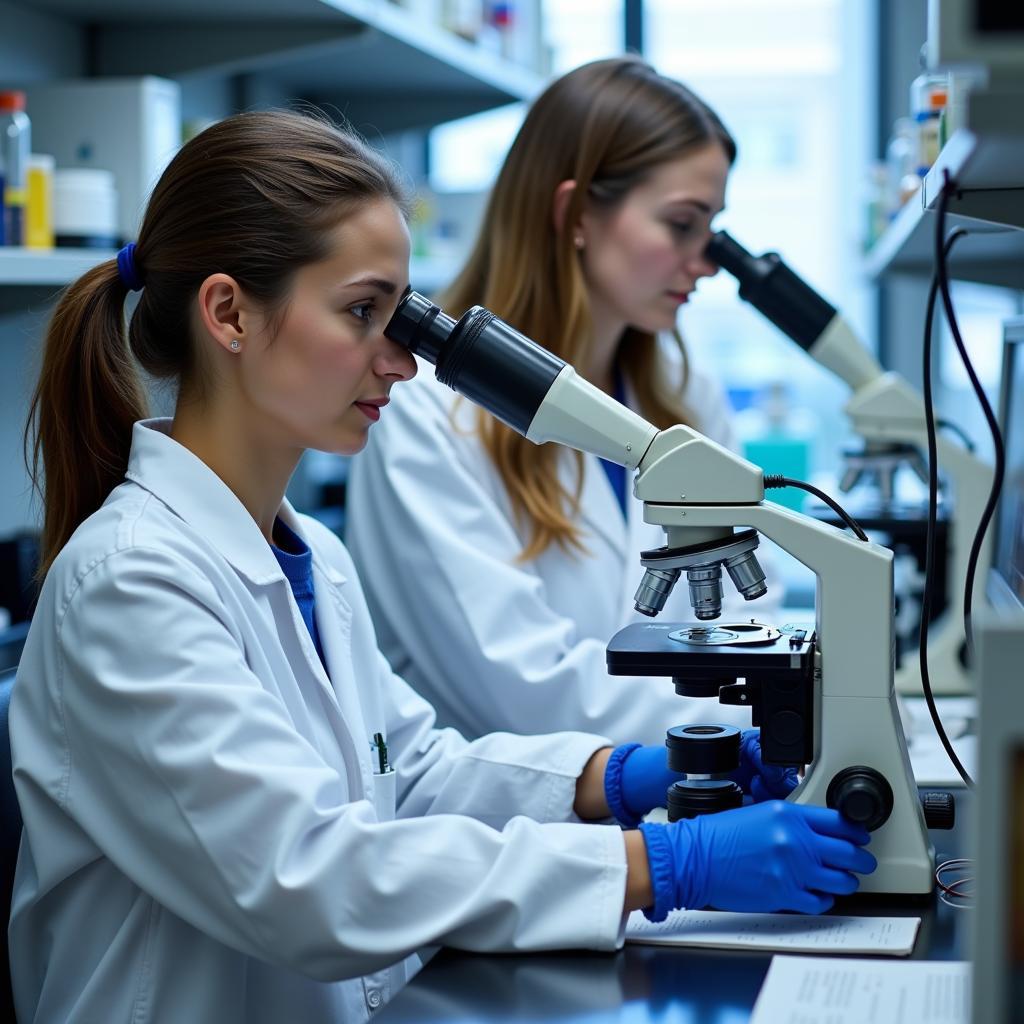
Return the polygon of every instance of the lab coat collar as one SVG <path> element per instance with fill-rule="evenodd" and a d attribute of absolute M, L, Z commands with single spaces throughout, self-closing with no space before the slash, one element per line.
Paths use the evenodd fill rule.
<path fill-rule="evenodd" d="M 199 458 L 169 436 L 171 419 L 150 419 L 136 422 L 133 428 L 132 443 L 126 478 L 151 493 L 209 541 L 237 571 L 259 586 L 283 580 L 284 575 L 270 547 L 250 513 L 225 483 Z M 289 527 L 305 540 L 304 532 L 292 507 L 284 500 L 278 514 Z M 322 562 L 313 548 L 314 565 L 334 584 L 344 583 L 345 578 L 335 567 Z"/>

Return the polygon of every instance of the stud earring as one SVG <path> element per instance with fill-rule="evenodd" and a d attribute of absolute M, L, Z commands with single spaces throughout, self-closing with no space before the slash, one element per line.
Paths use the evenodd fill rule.
<path fill-rule="evenodd" d="M 241 344 L 239 339 L 233 339 L 230 343 L 229 347 L 233 352 L 237 352 L 241 349 Z"/>
<path fill-rule="evenodd" d="M 584 248 L 585 241 L 582 235 L 576 235 L 573 240 L 576 249 L 581 250 Z"/>

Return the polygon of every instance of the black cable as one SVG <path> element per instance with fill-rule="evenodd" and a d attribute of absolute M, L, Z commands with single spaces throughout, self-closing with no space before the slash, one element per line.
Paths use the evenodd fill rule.
<path fill-rule="evenodd" d="M 869 538 L 860 526 L 837 502 L 824 492 L 811 484 L 791 478 L 776 474 L 769 474 L 764 477 L 763 485 L 766 490 L 781 488 L 789 486 L 805 490 L 814 495 L 833 510 L 861 541 L 868 542 Z"/>
<path fill-rule="evenodd" d="M 938 279 L 946 317 L 960 358 L 982 410 L 992 438 L 994 451 L 994 475 L 988 498 L 972 542 L 964 587 L 964 626 L 969 660 L 973 660 L 973 623 L 972 619 L 974 586 L 981 550 L 987 530 L 995 512 L 1005 473 L 1005 452 L 997 420 L 967 352 L 959 328 L 951 296 L 946 255 L 941 245 L 950 194 L 955 191 L 955 185 L 946 169 L 937 212 L 937 239 Z"/>
<path fill-rule="evenodd" d="M 974 782 L 956 753 L 941 721 L 935 702 L 929 675 L 927 643 L 934 583 L 938 498 L 938 473 L 937 438 L 932 389 L 932 340 L 935 305 L 939 289 L 939 266 L 957 241 L 966 235 L 966 231 L 958 229 L 943 243 L 941 234 L 937 234 L 937 247 L 936 268 L 932 277 L 926 308 L 923 347 L 923 389 L 928 455 L 928 516 L 926 532 L 925 581 L 922 597 L 919 636 L 919 659 L 923 693 L 935 730 L 947 755 L 968 788 L 974 788 Z"/>
<path fill-rule="evenodd" d="M 939 429 L 947 429 L 959 437 L 965 448 L 969 453 L 974 453 L 976 449 L 976 445 L 965 431 L 955 423 L 943 418 L 936 419 L 936 424 Z"/>

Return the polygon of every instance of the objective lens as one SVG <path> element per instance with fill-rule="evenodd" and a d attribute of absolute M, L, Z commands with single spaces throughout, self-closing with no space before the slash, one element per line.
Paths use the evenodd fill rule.
<path fill-rule="evenodd" d="M 634 599 L 636 611 L 652 617 L 656 616 L 663 608 L 680 574 L 680 569 L 663 570 L 652 568 L 647 568 Z"/>
<path fill-rule="evenodd" d="M 723 592 L 721 582 L 721 569 L 719 563 L 713 565 L 696 567 L 687 570 L 690 600 L 697 620 L 710 620 L 720 616 Z"/>
<path fill-rule="evenodd" d="M 729 575 L 740 594 L 748 601 L 763 596 L 767 591 L 765 580 L 765 575 L 758 562 L 754 551 L 748 551 L 727 559 L 725 563 Z"/>

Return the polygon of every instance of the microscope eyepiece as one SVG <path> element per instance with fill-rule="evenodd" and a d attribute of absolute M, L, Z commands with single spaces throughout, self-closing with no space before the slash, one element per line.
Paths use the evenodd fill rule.
<path fill-rule="evenodd" d="M 706 256 L 737 279 L 740 298 L 749 302 L 781 330 L 806 350 L 810 349 L 836 316 L 837 311 L 792 271 L 774 251 L 755 257 L 726 232 L 720 231 L 712 235 L 705 249 Z"/>
<path fill-rule="evenodd" d="M 705 254 L 710 260 L 742 282 L 756 265 L 756 258 L 730 235 L 725 231 L 719 231 L 712 234 L 711 238 L 706 247 Z"/>
<path fill-rule="evenodd" d="M 436 362 L 457 323 L 422 294 L 410 290 L 406 292 L 385 329 L 386 336 L 432 363 Z"/>
<path fill-rule="evenodd" d="M 422 294 L 411 291 L 404 296 L 383 332 L 387 337 L 435 365 L 437 379 L 481 406 L 520 433 L 526 434 L 537 411 L 565 363 L 482 307 L 473 307 L 456 322 Z"/>

